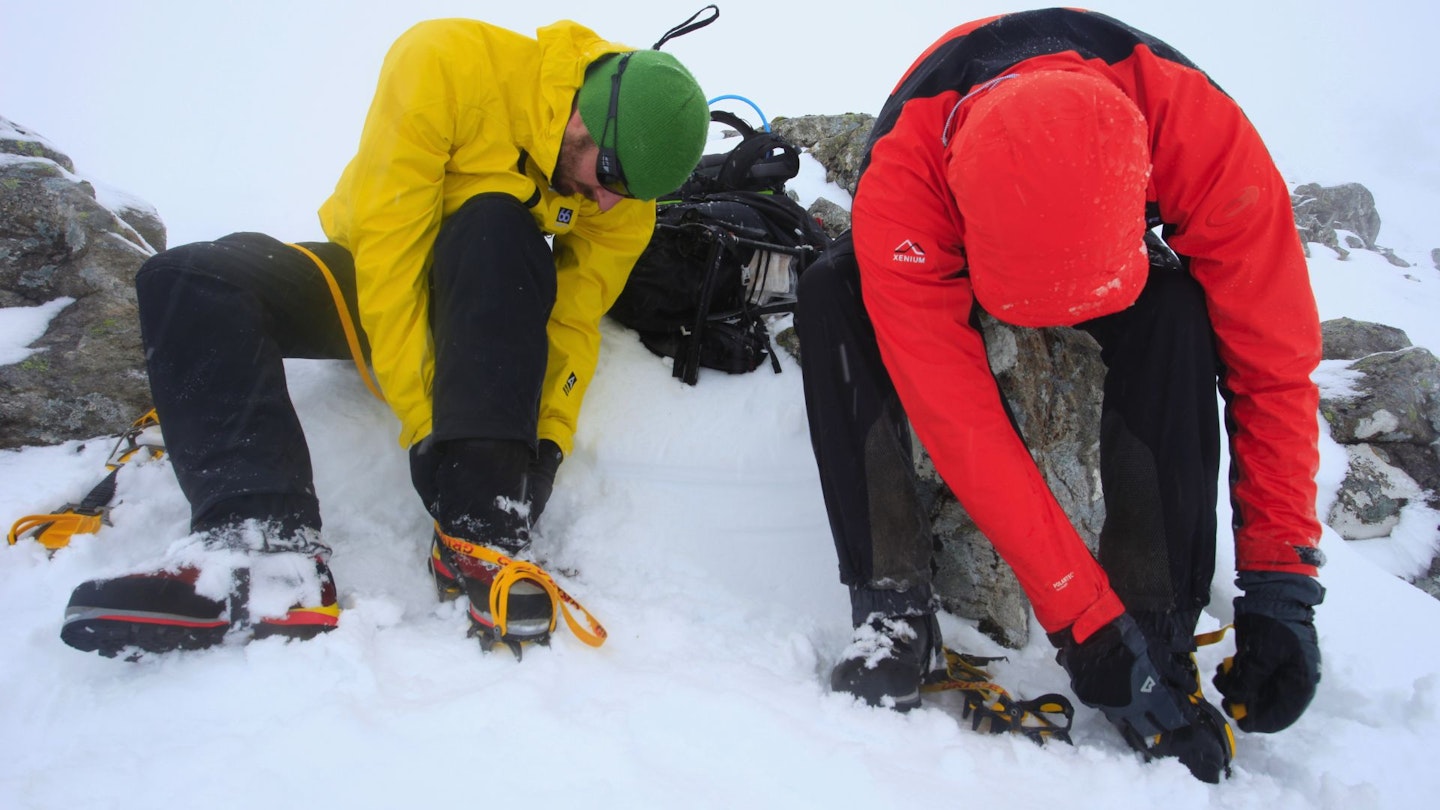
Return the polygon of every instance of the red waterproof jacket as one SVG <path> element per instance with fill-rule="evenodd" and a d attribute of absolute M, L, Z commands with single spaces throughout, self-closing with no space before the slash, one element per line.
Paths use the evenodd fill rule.
<path fill-rule="evenodd" d="M 1080 641 L 1124 610 L 1105 576 L 1051 493 L 1008 419 L 979 334 L 970 324 L 974 303 L 966 261 L 966 228 L 946 181 L 947 141 L 965 122 L 968 96 L 998 77 L 1040 70 L 1081 71 L 1111 82 L 1137 105 L 1147 123 L 1152 164 L 1144 213 L 1163 222 L 1166 239 L 1204 290 L 1221 360 L 1232 459 L 1231 488 L 1239 569 L 1317 574 L 1319 524 L 1315 516 L 1318 390 L 1309 377 L 1321 357 L 1318 318 L 1286 186 L 1259 137 L 1234 101 L 1173 48 L 1102 14 L 1054 8 L 985 19 L 954 28 L 920 57 L 902 79 L 877 120 L 853 207 L 853 231 L 865 302 L 886 364 L 918 436 L 959 501 L 1015 571 L 1047 632 L 1070 628 Z"/>

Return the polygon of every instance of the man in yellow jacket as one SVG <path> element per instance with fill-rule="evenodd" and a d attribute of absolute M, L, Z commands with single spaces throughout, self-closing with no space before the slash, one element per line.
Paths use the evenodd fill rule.
<path fill-rule="evenodd" d="M 534 39 L 478 21 L 452 19 L 423 22 L 399 37 L 386 57 L 356 154 L 318 214 L 328 242 L 290 244 L 249 232 L 176 248 L 149 259 L 136 277 L 151 388 L 177 478 L 192 507 L 192 539 L 164 569 L 83 583 L 73 592 L 61 636 L 71 646 L 112 656 L 129 647 L 152 652 L 208 647 L 228 638 L 279 634 L 307 638 L 334 626 L 339 620 L 306 444 L 285 386 L 283 357 L 353 358 L 366 382 L 400 419 L 400 445 L 409 449 L 414 485 L 437 524 L 429 563 L 442 596 L 468 595 L 473 629 L 486 645 L 544 640 L 554 625 L 554 601 L 542 574 L 512 571 L 573 440 L 580 406 L 598 360 L 599 320 L 615 299 L 654 229 L 655 198 L 679 188 L 699 160 L 708 128 L 708 105 L 695 79 L 668 53 L 628 49 L 568 20 L 541 28 Z"/>

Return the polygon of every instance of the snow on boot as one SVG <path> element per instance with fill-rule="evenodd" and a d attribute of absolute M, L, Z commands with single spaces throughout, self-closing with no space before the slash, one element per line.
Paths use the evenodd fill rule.
<path fill-rule="evenodd" d="M 904 712 L 919 706 L 921 702 L 920 686 L 945 675 L 946 666 L 940 629 L 934 615 L 888 617 L 873 613 L 865 623 L 856 628 L 851 642 L 832 671 L 831 686 L 833 691 L 851 694 L 872 706 L 883 706 Z"/>
<path fill-rule="evenodd" d="M 328 566 L 329 549 L 316 539 L 313 531 L 303 530 L 282 541 L 267 540 L 265 531 L 251 521 L 244 526 L 197 534 L 173 547 L 162 565 L 129 575 L 83 582 L 72 592 L 61 631 L 61 639 L 71 647 L 109 657 L 122 655 L 132 660 L 145 653 L 203 649 L 228 641 L 273 636 L 308 639 L 338 625 L 339 610 L 333 578 Z"/>
<path fill-rule="evenodd" d="M 1073 693 L 1086 705 L 1100 710 L 1120 731 L 1127 743 L 1147 757 L 1176 757 L 1199 780 L 1215 784 L 1228 772 L 1233 753 L 1233 737 L 1221 714 L 1198 694 L 1197 680 L 1174 674 L 1186 671 L 1182 666 L 1167 666 L 1173 675 L 1166 677 L 1156 663 L 1157 659 L 1170 664 L 1168 651 L 1155 650 L 1131 615 L 1123 614 L 1079 644 L 1066 631 L 1058 635 L 1061 644 L 1056 658 L 1070 676 Z"/>
<path fill-rule="evenodd" d="M 504 642 L 520 659 L 522 643 L 547 644 L 555 625 L 555 605 L 552 596 L 539 580 L 522 572 L 507 576 L 506 569 L 517 571 L 529 565 L 513 559 L 511 554 L 442 534 L 437 527 L 433 535 L 429 565 L 440 599 L 447 600 L 465 594 L 469 602 L 470 634 L 479 638 L 483 649 L 489 651 L 498 642 Z"/>

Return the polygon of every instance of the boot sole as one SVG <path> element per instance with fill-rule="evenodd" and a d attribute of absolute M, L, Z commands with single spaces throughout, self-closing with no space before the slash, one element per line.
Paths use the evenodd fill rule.
<path fill-rule="evenodd" d="M 60 632 L 63 643 L 83 652 L 94 652 L 109 658 L 118 657 L 122 652 L 139 651 L 153 653 L 161 653 L 179 650 L 200 650 L 221 644 L 229 628 L 227 621 L 200 621 L 162 614 L 114 614 L 102 611 L 86 611 L 68 616 Z"/>
<path fill-rule="evenodd" d="M 232 627 L 227 620 L 203 620 L 171 614 L 79 608 L 70 608 L 61 631 L 63 643 L 83 652 L 95 652 L 105 657 L 116 658 L 123 652 L 136 650 L 156 654 L 182 650 L 201 650 L 222 644 Z M 258 622 L 252 629 L 252 638 L 283 637 L 304 640 L 313 638 L 338 626 L 339 607 L 293 608 L 286 617 Z"/>

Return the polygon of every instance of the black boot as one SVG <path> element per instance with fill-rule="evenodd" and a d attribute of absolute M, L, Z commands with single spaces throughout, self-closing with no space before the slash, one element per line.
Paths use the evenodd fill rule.
<path fill-rule="evenodd" d="M 920 706 L 920 686 L 946 671 L 941 633 L 934 615 L 887 617 L 875 614 L 855 630 L 852 641 L 832 671 L 832 691 L 850 693 L 872 706 L 885 706 L 903 712 Z"/>
<path fill-rule="evenodd" d="M 499 558 L 524 559 L 530 538 L 530 499 L 525 486 L 534 454 L 527 443 L 509 440 L 467 439 L 436 443 L 433 448 L 412 454 L 412 476 L 424 498 L 429 487 L 434 499 L 429 505 L 440 529 L 433 538 L 429 564 L 442 600 L 463 594 L 468 596 L 472 635 L 479 638 L 484 649 L 490 650 L 496 642 L 504 642 L 519 657 L 522 644 L 548 643 L 556 612 L 552 598 L 536 578 L 503 575 Z M 434 470 L 431 482 L 422 478 L 428 464 Z M 492 586 L 499 587 L 492 600 Z"/>

